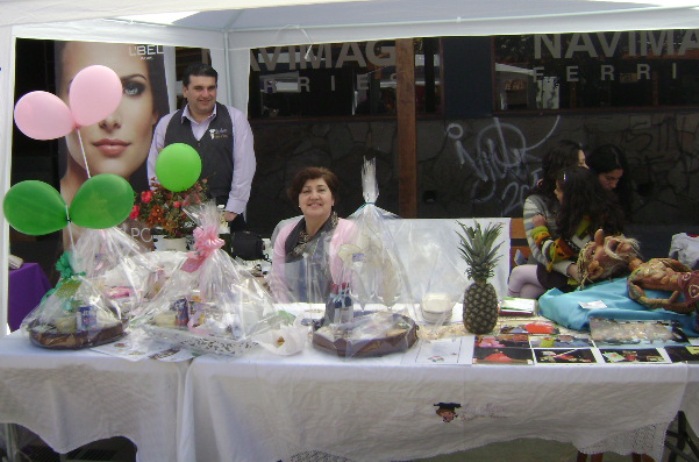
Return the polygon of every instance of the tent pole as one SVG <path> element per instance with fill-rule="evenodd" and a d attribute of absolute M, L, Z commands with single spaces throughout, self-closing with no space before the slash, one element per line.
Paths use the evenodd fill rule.
<path fill-rule="evenodd" d="M 397 96 L 397 127 L 398 149 L 399 185 L 399 215 L 403 218 L 417 218 L 417 177 L 416 146 L 416 118 L 415 95 L 415 62 L 413 44 L 413 39 L 397 39 L 396 44 Z"/>

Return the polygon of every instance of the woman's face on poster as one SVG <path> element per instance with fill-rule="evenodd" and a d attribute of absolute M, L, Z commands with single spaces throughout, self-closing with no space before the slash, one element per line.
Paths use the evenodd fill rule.
<path fill-rule="evenodd" d="M 123 88 L 123 96 L 119 106 L 114 113 L 98 123 L 79 129 L 91 176 L 101 173 L 113 173 L 127 178 L 146 161 L 151 141 L 153 126 L 159 117 L 155 110 L 153 92 L 147 62 L 137 55 L 131 55 L 129 44 L 119 44 L 78 42 L 70 42 L 65 45 L 61 58 L 62 63 L 61 70 L 59 96 L 68 104 L 69 86 L 76 74 L 81 70 L 92 65 L 104 65 L 115 71 L 121 80 Z M 85 162 L 82 154 L 77 129 L 66 137 L 69 154 L 75 162 L 85 168 Z"/>

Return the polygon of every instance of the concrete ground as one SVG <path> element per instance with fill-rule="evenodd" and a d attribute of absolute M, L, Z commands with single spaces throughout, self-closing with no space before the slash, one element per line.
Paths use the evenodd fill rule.
<path fill-rule="evenodd" d="M 558 442 L 530 439 L 523 439 L 502 443 L 493 444 L 463 452 L 404 462 L 577 462 L 577 451 L 572 445 Z M 47 447 L 40 444 L 35 444 L 24 449 L 24 455 L 18 458 L 18 462 L 135 462 L 135 447 L 127 440 L 122 437 L 95 443 L 71 452 L 62 458 Z M 613 453 L 604 453 L 602 462 L 631 462 L 631 455 L 623 456 Z M 670 452 L 666 450 L 662 460 L 657 462 L 667 462 Z M 0 448 L 0 461 L 5 462 L 4 454 Z"/>

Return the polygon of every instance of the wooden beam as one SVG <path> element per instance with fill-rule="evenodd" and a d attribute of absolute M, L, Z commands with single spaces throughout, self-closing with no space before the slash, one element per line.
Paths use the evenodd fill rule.
<path fill-rule="evenodd" d="M 416 136 L 415 78 L 413 39 L 397 39 L 396 44 L 396 55 L 397 87 L 396 91 L 397 107 L 398 166 L 399 184 L 399 215 L 404 218 L 417 218 L 417 181 Z"/>

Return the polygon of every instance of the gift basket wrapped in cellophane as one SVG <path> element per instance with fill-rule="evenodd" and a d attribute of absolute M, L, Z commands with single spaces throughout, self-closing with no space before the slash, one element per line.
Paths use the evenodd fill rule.
<path fill-rule="evenodd" d="M 349 217 L 358 229 L 354 247 L 345 259 L 355 275 L 353 292 L 358 303 L 365 309 L 367 305 L 378 304 L 398 311 L 405 310 L 415 301 L 406 271 L 399 255 L 392 229 L 402 225 L 402 220 L 396 215 L 377 206 L 378 192 L 375 159 L 364 161 L 362 173 L 363 192 L 365 203 Z"/>
<path fill-rule="evenodd" d="M 103 229 L 86 229 L 74 245 L 71 254 L 73 269 L 93 283 L 106 297 L 119 307 L 122 316 L 127 320 L 137 313 L 147 299 L 152 298 L 162 284 L 166 276 L 166 270 L 173 262 L 163 265 L 157 261 L 158 254 L 151 252 L 121 229 L 114 227 Z M 177 256 L 172 252 L 172 258 Z"/>
<path fill-rule="evenodd" d="M 97 285 L 84 275 L 73 271 L 70 254 L 66 252 L 59 259 L 56 266 L 62 276 L 55 287 L 47 293 L 37 307 L 24 318 L 21 328 L 28 332 L 32 343 L 45 348 L 54 349 L 77 349 L 96 346 L 116 340 L 123 336 L 125 325 L 118 304 L 107 298 Z"/>
<path fill-rule="evenodd" d="M 449 246 L 444 244 L 454 241 L 454 230 L 450 228 L 436 227 L 430 224 L 430 220 L 410 220 L 403 223 L 400 230 L 400 236 L 405 241 L 402 248 L 409 248 L 410 252 L 401 253 L 400 257 L 405 268 L 410 268 L 408 275 L 413 295 L 417 304 L 415 311 L 416 320 L 435 326 L 441 326 L 458 320 L 461 316 L 453 316 L 456 306 L 462 299 L 464 290 L 468 285 L 468 279 L 465 272 L 459 269 L 460 255 L 456 252 L 448 252 Z"/>
<path fill-rule="evenodd" d="M 334 289 L 328 299 L 324 325 L 317 329 L 313 335 L 313 347 L 345 357 L 358 357 L 377 356 L 408 350 L 416 340 L 417 327 L 412 317 L 414 300 L 407 275 L 398 255 L 393 236 L 386 222 L 400 221 L 397 216 L 376 206 L 378 195 L 375 159 L 364 161 L 362 173 L 363 192 L 365 204 L 350 216 L 349 220 L 354 226 L 354 239 L 337 250 L 346 276 L 342 284 Z M 340 316 L 336 315 L 328 321 L 328 313 L 338 312 L 339 307 Z M 350 307 L 347 315 L 342 315 L 346 306 Z"/>
<path fill-rule="evenodd" d="M 287 337 L 293 334 L 285 329 L 293 323 L 293 316 L 277 310 L 269 293 L 251 273 L 222 250 L 223 240 L 218 237 L 220 211 L 212 202 L 191 207 L 186 210 L 198 225 L 194 232 L 194 251 L 188 253 L 187 258 L 165 283 L 157 295 L 147 303 L 143 314 L 133 320 L 132 325 L 142 329 L 154 338 L 187 348 L 197 353 L 209 353 L 232 356 L 239 355 L 276 334 L 272 341 L 278 354 L 288 354 L 293 342 L 287 343 Z"/>

